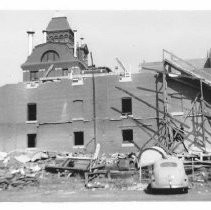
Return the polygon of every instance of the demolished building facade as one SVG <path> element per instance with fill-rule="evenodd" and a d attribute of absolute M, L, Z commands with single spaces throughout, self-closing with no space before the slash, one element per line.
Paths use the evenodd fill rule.
<path fill-rule="evenodd" d="M 164 116 L 163 71 L 164 66 L 167 72 L 166 76 L 168 97 L 167 102 L 168 113 L 175 119 L 175 127 L 183 126 L 186 146 L 190 149 L 202 147 L 205 140 L 206 148 L 210 148 L 211 131 L 210 133 L 209 111 L 211 107 L 210 86 L 209 82 L 203 82 L 203 95 L 207 106 L 201 109 L 200 81 L 211 78 L 209 63 L 210 58 L 188 61 L 198 69 L 196 73 L 198 76 L 202 73 L 201 77 L 193 77 L 190 72 L 186 72 L 186 66 L 178 67 L 166 61 L 155 63 L 146 63 L 142 65 L 142 69 L 139 73 L 121 74 L 111 70 L 107 67 L 97 67 L 88 65 L 89 50 L 86 44 L 76 42 L 76 32 L 71 29 L 66 17 L 54 17 L 43 32 L 46 38 L 46 42 L 36 46 L 29 53 L 26 62 L 21 66 L 23 71 L 23 82 L 16 84 L 8 84 L 0 87 L 0 94 L 1 98 L 0 105 L 0 151 L 8 151 L 29 148 L 39 148 L 43 150 L 65 151 L 72 152 L 87 149 L 94 152 L 95 143 L 100 143 L 102 151 L 106 153 L 136 151 L 133 141 L 140 147 L 156 134 L 160 127 Z M 28 31 L 29 37 L 32 38 L 34 32 Z M 202 125 L 202 114 L 206 119 Z M 152 140 L 156 143 L 156 138 Z"/>

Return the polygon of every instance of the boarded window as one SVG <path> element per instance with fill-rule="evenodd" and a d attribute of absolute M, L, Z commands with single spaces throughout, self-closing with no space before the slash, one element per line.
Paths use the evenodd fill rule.
<path fill-rule="evenodd" d="M 80 132 L 74 132 L 74 145 L 77 146 L 83 146 L 84 144 L 84 134 L 81 130 Z"/>
<path fill-rule="evenodd" d="M 122 115 L 128 115 L 132 114 L 132 99 L 129 97 L 125 98 L 122 98 Z"/>
<path fill-rule="evenodd" d="M 38 71 L 30 71 L 30 81 L 37 81 L 39 79 L 38 76 Z"/>
<path fill-rule="evenodd" d="M 73 101 L 72 114 L 72 118 L 75 119 L 80 119 L 84 117 L 83 104 L 83 100 L 75 100 Z"/>
<path fill-rule="evenodd" d="M 62 69 L 62 76 L 68 76 L 68 69 Z"/>
<path fill-rule="evenodd" d="M 133 140 L 133 130 L 131 129 L 124 129 L 126 130 L 122 130 L 122 133 L 123 143 L 131 143 Z"/>
<path fill-rule="evenodd" d="M 27 105 L 27 107 L 28 105 L 27 110 L 28 108 L 27 113 L 28 111 L 27 116 L 27 120 L 30 121 L 36 121 L 37 119 L 37 108 L 35 103 L 31 103 Z"/>
<path fill-rule="evenodd" d="M 32 148 L 36 147 L 36 134 L 29 134 L 27 135 L 28 139 L 27 141 L 29 142 L 27 142 L 28 148 Z"/>

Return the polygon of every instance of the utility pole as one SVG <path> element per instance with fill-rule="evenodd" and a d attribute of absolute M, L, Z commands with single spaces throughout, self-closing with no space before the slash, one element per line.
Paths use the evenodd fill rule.
<path fill-rule="evenodd" d="M 164 125 L 165 129 L 165 142 L 168 139 L 167 124 L 167 101 L 168 103 L 167 98 L 167 88 L 166 73 L 165 65 L 164 56 L 164 49 L 163 52 L 163 59 L 162 57 L 163 61 L 163 94 L 164 110 L 164 121 L 165 127 Z"/>
<path fill-rule="evenodd" d="M 97 143 L 96 134 L 96 101 L 95 97 L 96 99 L 95 90 L 95 83 L 94 70 L 94 66 L 93 61 L 92 52 L 90 52 L 91 59 L 92 77 L 92 84 L 93 92 L 92 90 L 93 94 L 93 115 L 94 131 L 94 147 L 96 150 L 96 141 Z"/>
<path fill-rule="evenodd" d="M 205 135 L 204 122 L 204 118 L 205 120 L 204 115 L 204 102 L 203 87 L 203 83 L 201 79 L 200 80 L 200 88 L 201 96 L 200 103 L 201 109 L 202 119 L 201 117 L 202 121 L 202 125 L 201 123 L 202 128 L 202 132 L 203 142 L 205 149 L 206 152 L 205 139 Z"/>

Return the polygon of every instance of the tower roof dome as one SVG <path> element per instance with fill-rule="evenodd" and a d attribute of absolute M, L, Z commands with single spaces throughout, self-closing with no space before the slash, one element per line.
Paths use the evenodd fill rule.
<path fill-rule="evenodd" d="M 58 31 L 71 30 L 70 26 L 68 22 L 67 17 L 59 15 L 58 17 L 58 14 L 52 18 L 48 25 L 46 29 L 47 32 L 56 31 Z"/>

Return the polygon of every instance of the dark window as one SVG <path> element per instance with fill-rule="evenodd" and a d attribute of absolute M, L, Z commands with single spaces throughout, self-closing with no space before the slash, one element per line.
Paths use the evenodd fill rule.
<path fill-rule="evenodd" d="M 52 51 L 48 51 L 43 54 L 41 60 L 41 62 L 47 62 L 58 61 L 59 59 L 59 55 L 56 51 L 50 50 Z"/>
<path fill-rule="evenodd" d="M 30 81 L 37 81 L 38 79 L 38 71 L 30 71 Z"/>
<path fill-rule="evenodd" d="M 76 146 L 80 146 L 84 145 L 84 133 L 82 132 L 74 132 L 74 145 Z"/>
<path fill-rule="evenodd" d="M 68 69 L 62 69 L 62 76 L 68 76 Z"/>
<path fill-rule="evenodd" d="M 37 119 L 37 111 L 36 104 L 35 103 L 32 103 L 28 104 L 28 113 L 27 120 L 30 121 L 36 121 Z"/>
<path fill-rule="evenodd" d="M 64 37 L 64 41 L 67 42 L 69 41 L 68 34 L 65 34 Z"/>
<path fill-rule="evenodd" d="M 54 38 L 54 42 L 58 42 L 58 36 L 55 36 Z"/>
<path fill-rule="evenodd" d="M 129 143 L 133 141 L 133 130 L 131 129 L 125 129 L 127 130 L 122 130 L 123 143 Z"/>
<path fill-rule="evenodd" d="M 36 147 L 36 134 L 30 134 L 26 135 L 28 136 L 28 148 L 31 148 Z"/>
<path fill-rule="evenodd" d="M 53 36 L 50 36 L 49 39 L 49 41 L 53 42 L 54 41 Z"/>
<path fill-rule="evenodd" d="M 62 42 L 64 42 L 64 38 L 63 35 L 60 35 L 59 37 L 59 41 Z"/>
<path fill-rule="evenodd" d="M 124 115 L 128 115 L 132 114 L 132 99 L 128 97 L 129 98 L 122 98 L 122 114 Z"/>

